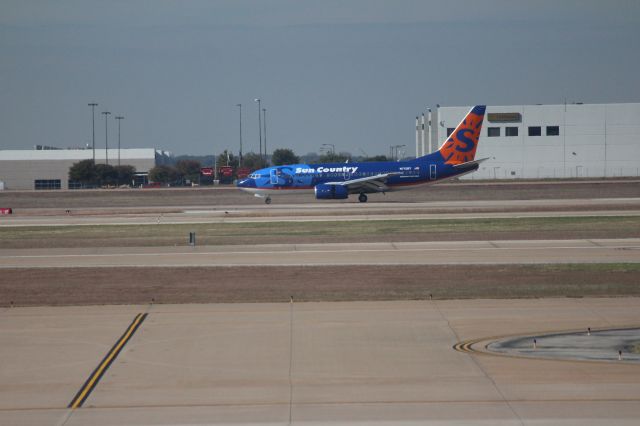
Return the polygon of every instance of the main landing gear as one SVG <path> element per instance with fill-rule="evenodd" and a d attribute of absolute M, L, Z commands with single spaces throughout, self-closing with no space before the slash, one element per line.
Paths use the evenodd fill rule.
<path fill-rule="evenodd" d="M 363 203 L 367 202 L 368 197 L 367 196 L 366 194 L 362 193 L 361 192 L 358 198 L 359 202 Z"/>
<path fill-rule="evenodd" d="M 272 201 L 270 197 L 268 195 L 265 199 L 265 203 L 268 205 L 271 204 L 271 200 Z"/>

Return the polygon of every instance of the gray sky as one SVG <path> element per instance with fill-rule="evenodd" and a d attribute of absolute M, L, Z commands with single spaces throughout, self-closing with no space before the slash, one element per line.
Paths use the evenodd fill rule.
<path fill-rule="evenodd" d="M 117 125 L 112 116 L 123 115 L 122 138 L 124 147 L 155 147 L 181 154 L 207 154 L 225 149 L 238 150 L 238 103 L 243 103 L 244 152 L 258 151 L 257 104 L 252 100 L 260 96 L 267 111 L 268 148 L 289 147 L 299 154 L 315 151 L 324 143 L 334 143 L 338 151 L 373 154 L 388 153 L 390 144 L 414 145 L 414 116 L 437 103 L 443 105 L 564 103 L 564 99 L 589 103 L 640 102 L 640 0 L 467 1 L 383 0 L 276 0 L 174 1 L 164 0 L 60 1 L 0 0 L 0 149 L 30 149 L 33 145 L 80 146 L 91 142 L 91 113 L 87 103 L 94 101 L 100 104 L 96 111 L 96 147 L 104 147 L 104 117 L 98 113 L 106 109 L 114 113 L 109 120 L 110 147 L 116 142 Z"/>

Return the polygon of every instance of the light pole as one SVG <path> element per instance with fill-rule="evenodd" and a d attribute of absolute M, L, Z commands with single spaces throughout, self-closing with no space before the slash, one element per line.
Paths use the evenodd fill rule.
<path fill-rule="evenodd" d="M 239 103 L 235 105 L 240 108 L 239 109 L 239 140 L 240 144 L 239 149 L 239 166 L 241 169 L 242 165 L 242 105 L 243 104 Z"/>
<path fill-rule="evenodd" d="M 90 103 L 87 105 L 92 107 L 92 141 L 93 161 L 94 166 L 95 164 L 95 106 L 98 106 L 98 103 Z"/>
<path fill-rule="evenodd" d="M 261 113 L 261 99 L 257 98 L 256 97 L 253 101 L 258 103 L 258 108 L 259 128 L 259 148 L 260 156 L 262 159 L 262 134 Z"/>
<path fill-rule="evenodd" d="M 267 133 L 266 114 L 266 108 L 263 108 L 262 110 L 263 114 L 263 118 L 264 138 L 264 148 L 265 160 L 267 157 Z"/>
<path fill-rule="evenodd" d="M 102 113 L 105 117 L 105 157 L 106 163 L 108 166 L 108 132 L 107 119 L 111 112 L 107 111 L 103 111 Z"/>
<path fill-rule="evenodd" d="M 398 146 L 398 150 L 396 152 L 397 156 L 397 160 L 400 161 L 401 157 L 400 159 L 399 152 L 399 148 L 403 148 L 406 147 L 406 145 L 404 144 Z M 405 150 L 403 149 L 402 154 L 403 152 L 402 158 L 404 158 L 405 154 Z"/>
<path fill-rule="evenodd" d="M 398 160 L 398 149 L 407 146 L 404 144 L 400 145 L 398 145 L 390 146 L 391 150 L 391 156 L 393 160 Z M 395 156 L 394 153 L 394 149 L 395 151 Z"/>
<path fill-rule="evenodd" d="M 121 128 L 120 123 L 121 125 L 121 120 L 124 119 L 124 116 L 117 116 L 114 118 L 118 120 L 118 167 L 120 167 L 120 157 L 121 139 Z"/>
<path fill-rule="evenodd" d="M 324 146 L 330 146 L 331 148 L 331 153 L 335 155 L 335 145 L 333 144 L 324 143 L 324 144 L 321 145 Z"/>

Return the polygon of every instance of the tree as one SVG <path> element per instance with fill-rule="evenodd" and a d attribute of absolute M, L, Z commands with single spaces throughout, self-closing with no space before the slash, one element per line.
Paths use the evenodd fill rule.
<path fill-rule="evenodd" d="M 118 184 L 125 184 L 130 185 L 136 172 L 135 167 L 130 165 L 122 165 L 120 166 L 115 166 L 114 168 L 116 175 L 116 179 Z"/>
<path fill-rule="evenodd" d="M 310 152 L 300 157 L 300 161 L 303 163 L 309 164 L 313 164 L 319 162 L 319 157 L 318 153 L 314 152 Z"/>
<path fill-rule="evenodd" d="M 117 172 L 113 166 L 106 164 L 95 164 L 95 171 L 98 181 L 100 185 L 115 185 L 117 182 Z"/>
<path fill-rule="evenodd" d="M 272 164 L 276 166 L 288 164 L 295 164 L 300 162 L 300 158 L 290 149 L 284 148 L 280 148 L 275 150 L 274 150 L 271 158 Z"/>
<path fill-rule="evenodd" d="M 337 154 L 333 151 L 329 151 L 320 156 L 319 161 L 321 163 L 341 163 L 345 162 L 350 159 L 350 154 L 341 152 Z"/>
<path fill-rule="evenodd" d="M 226 166 L 230 166 L 237 170 L 239 162 L 239 158 L 232 153 L 225 150 L 217 157 L 217 167 Z"/>
<path fill-rule="evenodd" d="M 89 159 L 75 163 L 70 167 L 68 175 L 70 180 L 79 182 L 83 185 L 94 185 L 98 183 L 95 167 L 93 160 Z"/>
<path fill-rule="evenodd" d="M 167 184 L 175 182 L 178 178 L 178 174 L 175 168 L 167 165 L 160 165 L 150 169 L 148 177 L 151 182 L 158 182 Z"/>
<path fill-rule="evenodd" d="M 199 161 L 193 160 L 184 159 L 180 160 L 176 163 L 176 169 L 179 175 L 183 178 L 188 180 L 192 182 L 197 182 L 200 174 L 201 164 Z"/>
<path fill-rule="evenodd" d="M 250 152 L 243 156 L 243 166 L 253 171 L 267 167 L 267 162 L 258 154 Z"/>
<path fill-rule="evenodd" d="M 377 156 L 370 157 L 366 157 L 361 160 L 364 162 L 378 162 L 393 161 L 389 159 L 388 159 L 386 155 L 375 155 Z"/>

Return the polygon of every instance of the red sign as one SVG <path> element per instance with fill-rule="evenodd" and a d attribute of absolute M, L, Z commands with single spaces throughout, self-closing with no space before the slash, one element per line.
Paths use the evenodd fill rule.
<path fill-rule="evenodd" d="M 207 167 L 203 168 L 201 168 L 201 174 L 204 176 L 212 176 L 213 174 L 213 168 Z"/>
<path fill-rule="evenodd" d="M 251 169 L 247 168 L 239 168 L 237 171 L 237 175 L 239 179 L 242 179 L 247 177 L 251 173 Z"/>
<path fill-rule="evenodd" d="M 0 208 L 0 214 L 6 215 L 8 214 L 12 214 L 12 208 Z"/>
<path fill-rule="evenodd" d="M 233 175 L 233 167 L 229 166 L 221 166 L 219 170 L 221 176 L 226 177 L 232 177 Z"/>

